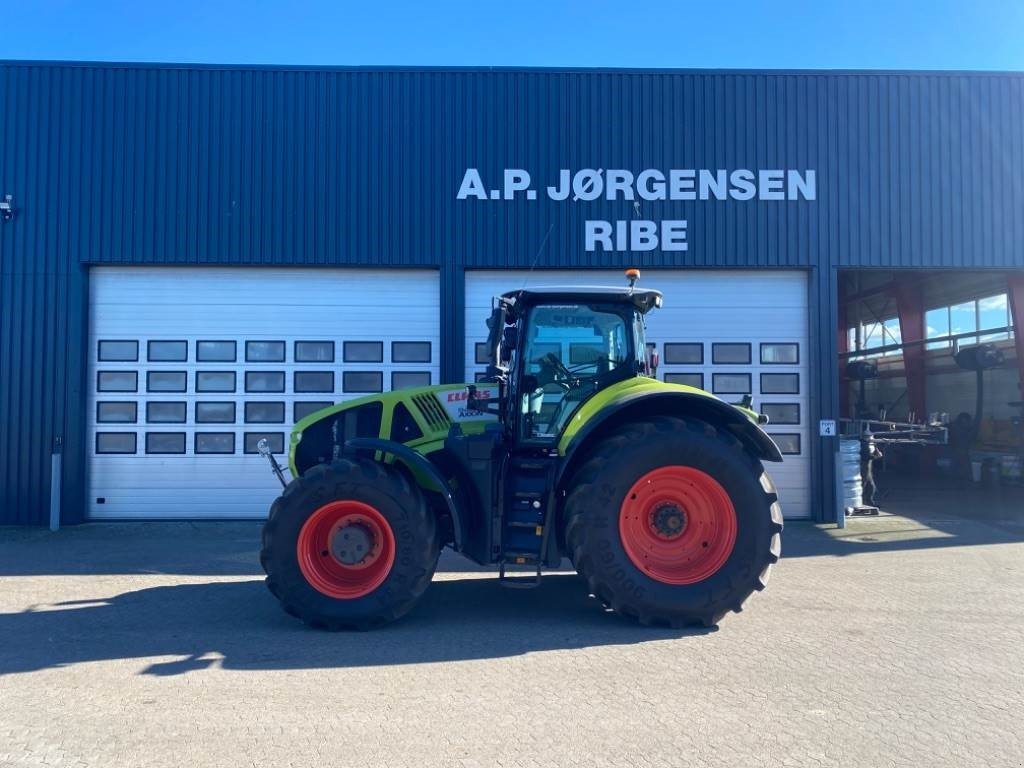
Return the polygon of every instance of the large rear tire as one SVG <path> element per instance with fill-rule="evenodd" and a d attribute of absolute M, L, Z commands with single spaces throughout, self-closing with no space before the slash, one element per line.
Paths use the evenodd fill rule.
<path fill-rule="evenodd" d="M 586 580 L 593 595 L 619 613 L 649 624 L 714 626 L 728 611 L 739 611 L 750 594 L 766 586 L 771 565 L 779 560 L 783 522 L 775 488 L 759 462 L 748 454 L 735 438 L 703 422 L 660 417 L 624 427 L 596 444 L 569 483 L 565 511 L 565 543 L 577 570 Z"/>
<path fill-rule="evenodd" d="M 435 518 L 418 487 L 396 468 L 366 459 L 344 460 L 314 467 L 291 483 L 273 505 L 263 530 L 260 560 L 265 571 L 267 587 L 279 599 L 285 611 L 312 626 L 330 629 L 368 629 L 396 620 L 410 610 L 431 582 L 441 548 Z"/>

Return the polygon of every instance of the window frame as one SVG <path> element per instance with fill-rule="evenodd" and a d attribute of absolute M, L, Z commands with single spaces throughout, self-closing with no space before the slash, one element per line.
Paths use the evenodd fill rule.
<path fill-rule="evenodd" d="M 197 339 L 195 342 L 196 363 L 238 363 L 238 344 L 237 340 L 229 339 Z M 200 354 L 201 344 L 232 344 L 232 355 L 231 359 L 225 359 L 221 358 L 215 359 L 203 359 Z"/>
<path fill-rule="evenodd" d="M 799 372 L 790 372 L 772 371 L 770 372 L 760 372 L 759 377 L 759 394 L 763 396 L 785 396 L 802 395 L 801 377 Z M 766 391 L 764 387 L 764 381 L 766 376 L 772 377 L 791 376 L 795 377 L 796 381 L 796 389 L 793 391 Z"/>
<path fill-rule="evenodd" d="M 186 393 L 188 390 L 188 372 L 184 370 L 146 370 L 146 385 L 145 394 L 157 394 L 161 395 Z M 151 378 L 154 374 L 159 375 L 179 375 L 184 377 L 184 384 L 182 388 L 178 389 L 153 389 L 151 385 Z"/>
<path fill-rule="evenodd" d="M 195 394 L 235 394 L 238 392 L 237 371 L 231 370 L 195 370 L 194 387 Z M 204 389 L 200 387 L 199 380 L 200 376 L 206 374 L 221 374 L 225 375 L 230 374 L 232 378 L 232 387 L 230 390 L 226 389 Z"/>
<path fill-rule="evenodd" d="M 243 405 L 243 424 L 282 424 L 286 423 L 286 416 L 287 410 L 286 405 L 286 401 L 278 401 L 246 400 Z M 281 418 L 278 420 L 254 420 L 250 418 L 249 411 L 249 407 L 257 405 L 264 406 L 277 405 L 281 405 Z"/>
<path fill-rule="evenodd" d="M 761 402 L 761 412 L 766 414 L 764 408 L 773 406 L 796 407 L 797 411 L 797 419 L 795 422 L 785 421 L 778 421 L 774 420 L 769 416 L 768 426 L 798 426 L 802 425 L 802 418 L 803 414 L 801 404 L 797 402 Z"/>
<path fill-rule="evenodd" d="M 245 339 L 244 361 L 247 365 L 249 363 L 262 364 L 278 364 L 286 362 L 287 352 L 287 342 L 282 339 Z M 249 354 L 249 346 L 252 344 L 277 344 L 281 345 L 281 350 L 280 359 L 268 360 L 262 360 L 252 359 Z"/>
<path fill-rule="evenodd" d="M 116 363 L 139 362 L 140 348 L 140 343 L 138 339 L 97 339 L 96 363 Z M 102 358 L 102 351 L 103 345 L 108 343 L 121 344 L 135 344 L 135 349 L 134 358 L 128 358 L 106 359 Z"/>
<path fill-rule="evenodd" d="M 752 342 L 711 342 L 711 365 L 753 365 L 752 349 L 753 345 Z M 746 348 L 746 361 L 733 361 L 719 362 L 716 358 L 715 354 L 717 348 L 726 346 Z"/>
<path fill-rule="evenodd" d="M 286 371 L 280 370 L 259 370 L 255 371 L 245 370 L 243 380 L 243 394 L 281 394 L 286 392 L 287 386 L 287 378 Z M 271 374 L 280 375 L 281 379 L 280 389 L 261 389 L 255 390 L 250 388 L 249 379 L 251 375 L 265 376 Z"/>
<path fill-rule="evenodd" d="M 753 394 L 753 380 L 752 373 L 748 371 L 738 371 L 732 372 L 722 371 L 712 373 L 712 394 L 737 395 Z M 728 391 L 719 390 L 716 384 L 716 379 L 720 376 L 742 376 L 746 378 L 748 382 L 748 388 L 743 391 L 736 391 L 732 390 Z"/>
<path fill-rule="evenodd" d="M 301 363 L 324 364 L 333 364 L 336 360 L 336 341 L 329 339 L 301 339 L 293 341 L 293 363 L 297 364 Z M 299 344 L 323 344 L 330 345 L 330 358 L 324 360 L 303 358 L 299 356 Z"/>
<path fill-rule="evenodd" d="M 258 437 L 262 438 L 273 437 L 279 438 L 281 442 L 281 446 L 280 450 L 276 450 L 271 445 L 271 453 L 274 455 L 285 455 L 287 447 L 285 439 L 285 433 L 277 431 L 261 431 L 257 432 L 249 431 L 243 431 L 242 455 L 256 455 L 260 452 L 255 449 L 250 452 L 247 448 L 247 442 L 250 437 Z"/>
<path fill-rule="evenodd" d="M 382 393 L 384 389 L 383 371 L 363 370 L 356 370 L 352 371 L 342 371 L 342 394 L 373 394 Z M 352 389 L 348 387 L 347 382 L 350 375 L 364 375 L 369 374 L 377 376 L 379 380 L 379 387 L 376 389 Z"/>
<path fill-rule="evenodd" d="M 761 365 L 778 366 L 799 366 L 801 363 L 800 342 L 759 342 L 759 359 Z M 791 362 L 780 362 L 766 361 L 764 357 L 765 347 L 779 347 L 781 346 L 790 346 L 796 348 L 796 360 Z"/>
<path fill-rule="evenodd" d="M 193 413 L 194 423 L 198 425 L 201 424 L 237 424 L 237 402 L 233 400 L 220 401 L 214 400 L 197 400 L 194 404 Z M 208 405 L 231 406 L 232 417 L 229 421 L 221 420 L 209 420 L 200 418 L 200 406 Z"/>
<path fill-rule="evenodd" d="M 139 381 L 138 370 L 97 370 L 96 375 L 96 393 L 100 393 L 104 394 L 111 393 L 139 393 Z M 111 373 L 124 374 L 131 374 L 134 378 L 134 387 L 131 389 L 103 389 L 100 385 L 103 375 Z"/>
<path fill-rule="evenodd" d="M 432 371 L 397 371 L 393 370 L 391 373 L 391 384 L 390 389 L 393 391 L 399 389 L 395 384 L 396 376 L 411 375 L 426 375 L 428 383 L 415 385 L 405 388 L 412 388 L 432 385 Z"/>
<path fill-rule="evenodd" d="M 662 342 L 662 357 L 661 361 L 662 365 L 678 365 L 682 366 L 693 365 L 704 365 L 705 361 L 705 346 L 704 342 Z M 669 347 L 696 347 L 700 350 L 699 361 L 675 362 L 669 360 L 670 354 Z"/>
<path fill-rule="evenodd" d="M 175 431 L 171 432 L 159 431 L 146 431 L 144 441 L 144 453 L 147 455 L 187 455 L 187 433 L 183 431 Z M 181 451 L 150 451 L 149 441 L 151 436 L 181 436 L 182 447 Z"/>
<path fill-rule="evenodd" d="M 401 365 L 430 364 L 433 359 L 433 343 L 428 340 L 424 341 L 402 340 L 392 340 L 390 350 L 391 360 L 392 364 Z M 426 345 L 427 351 L 427 355 L 426 359 L 405 360 L 396 360 L 395 355 L 395 347 L 402 344 L 415 345 Z"/>
<path fill-rule="evenodd" d="M 96 400 L 95 420 L 97 425 L 104 424 L 138 424 L 138 400 Z M 104 420 L 100 418 L 100 410 L 102 405 L 129 405 L 133 407 L 134 416 L 132 420 Z"/>
<path fill-rule="evenodd" d="M 333 394 L 335 390 L 336 379 L 334 370 L 320 370 L 316 371 L 308 370 L 295 370 L 293 373 L 293 380 L 292 393 L 297 394 Z M 300 389 L 299 384 L 299 376 L 313 375 L 320 376 L 326 375 L 330 377 L 330 389 Z"/>
<path fill-rule="evenodd" d="M 193 455 L 235 455 L 237 452 L 236 437 L 234 431 L 228 432 L 196 431 L 193 436 Z M 199 450 L 200 436 L 207 436 L 230 437 L 231 441 L 231 450 L 219 451 Z"/>
<path fill-rule="evenodd" d="M 155 363 L 159 364 L 168 363 L 187 363 L 189 354 L 188 343 L 188 339 L 148 339 L 146 345 L 146 361 L 149 363 Z M 179 359 L 154 359 L 152 355 L 152 346 L 155 344 L 184 344 L 185 348 L 184 357 Z"/>
<path fill-rule="evenodd" d="M 145 424 L 186 424 L 188 420 L 188 405 L 187 401 L 173 400 L 147 400 L 145 412 Z M 170 405 L 181 406 L 182 416 L 181 420 L 156 420 L 150 418 L 150 410 L 153 405 L 159 406 L 164 405 Z"/>
<path fill-rule="evenodd" d="M 134 431 L 123 432 L 125 431 L 96 430 L 94 438 L 94 453 L 98 455 L 138 455 L 138 433 Z M 107 435 L 124 436 L 132 436 L 133 450 L 129 451 L 115 451 L 101 450 L 99 445 L 101 436 Z"/>

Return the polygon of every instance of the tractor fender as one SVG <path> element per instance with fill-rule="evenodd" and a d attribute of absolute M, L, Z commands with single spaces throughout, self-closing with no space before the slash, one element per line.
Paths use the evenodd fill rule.
<path fill-rule="evenodd" d="M 723 427 L 736 437 L 751 456 L 762 461 L 782 462 L 783 458 L 779 449 L 769 436 L 738 409 L 718 399 L 705 395 L 663 391 L 628 394 L 605 407 L 579 430 L 566 448 L 563 461 L 557 477 L 556 487 L 568 476 L 568 472 L 582 455 L 584 448 L 593 443 L 593 439 L 621 424 L 659 415 L 671 415 L 697 418 L 717 427 Z"/>
<path fill-rule="evenodd" d="M 462 518 L 451 488 L 447 481 L 435 465 L 420 453 L 398 442 L 380 438 L 352 438 L 345 442 L 345 448 L 353 450 L 371 450 L 392 455 L 430 478 L 437 486 L 451 515 L 455 547 L 455 551 L 462 551 L 463 531 Z"/>

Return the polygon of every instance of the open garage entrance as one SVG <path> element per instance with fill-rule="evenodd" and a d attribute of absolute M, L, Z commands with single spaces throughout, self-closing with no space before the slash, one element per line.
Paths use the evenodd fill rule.
<path fill-rule="evenodd" d="M 855 496 L 858 486 L 864 491 L 863 506 L 898 506 L 941 488 L 962 496 L 964 512 L 982 512 L 996 496 L 1002 502 L 1021 493 L 1024 456 L 1024 341 L 1018 331 L 1024 321 L 1024 272 L 988 270 L 846 270 L 839 274 L 839 365 L 841 429 L 847 454 L 843 493 Z M 878 490 L 871 504 L 868 461 Z M 860 469 L 860 483 L 850 476 Z"/>

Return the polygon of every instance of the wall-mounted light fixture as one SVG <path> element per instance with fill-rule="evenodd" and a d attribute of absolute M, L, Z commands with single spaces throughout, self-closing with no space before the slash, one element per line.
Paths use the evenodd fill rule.
<path fill-rule="evenodd" d="M 0 218 L 4 221 L 10 221 L 13 219 L 15 212 L 13 205 L 13 195 L 7 194 L 0 202 Z"/>

